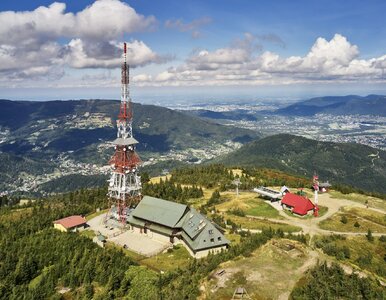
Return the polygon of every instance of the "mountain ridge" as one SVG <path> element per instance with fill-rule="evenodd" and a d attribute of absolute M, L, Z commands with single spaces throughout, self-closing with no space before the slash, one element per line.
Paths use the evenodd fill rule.
<path fill-rule="evenodd" d="M 382 95 L 376 95 L 372 94 L 363 97 L 355 95 L 339 96 L 329 96 L 312 98 L 307 100 L 298 102 L 283 108 L 280 108 L 272 113 L 275 114 L 290 116 L 312 116 L 318 113 L 323 113 L 337 115 L 356 115 L 354 114 L 371 115 L 386 116 L 386 96 Z"/>
<path fill-rule="evenodd" d="M 75 170 L 93 175 L 99 171 L 93 165 L 101 167 L 106 165 L 112 153 L 112 146 L 109 142 L 113 141 L 116 136 L 116 128 L 115 121 L 118 115 L 120 102 L 115 100 L 94 100 L 46 101 L 42 102 L 34 101 L 20 101 L 0 100 L 0 154 L 8 165 L 0 164 L 1 182 L 0 187 L 4 189 L 4 184 L 8 183 L 21 186 L 20 182 L 13 179 L 22 177 L 33 185 L 33 176 L 42 175 L 48 170 L 52 173 L 53 179 L 57 178 L 54 173 L 65 175 L 74 174 Z M 133 103 L 133 110 L 134 115 L 133 124 L 134 137 L 140 142 L 137 147 L 139 154 L 145 161 L 167 155 L 172 159 L 199 161 L 203 157 L 214 155 L 219 151 L 230 151 L 242 144 L 258 137 L 257 133 L 249 130 L 225 126 L 163 107 Z M 8 168 L 14 164 L 16 168 Z"/>
<path fill-rule="evenodd" d="M 227 165 L 266 167 L 276 169 L 293 174 L 301 175 L 311 177 L 316 170 L 322 181 L 328 180 L 332 183 L 337 183 L 351 185 L 367 191 L 386 194 L 386 187 L 384 183 L 386 180 L 386 151 L 379 150 L 360 144 L 342 143 L 324 142 L 313 140 L 298 136 L 286 134 L 279 134 L 248 143 L 244 145 L 239 149 L 216 160 Z"/>

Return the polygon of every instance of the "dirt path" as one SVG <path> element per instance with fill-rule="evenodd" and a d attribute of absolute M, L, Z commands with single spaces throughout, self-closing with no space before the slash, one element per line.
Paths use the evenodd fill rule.
<path fill-rule="evenodd" d="M 278 209 L 280 216 L 285 218 L 284 220 L 253 216 L 248 215 L 247 217 L 251 218 L 262 219 L 278 223 L 287 224 L 297 226 L 302 228 L 302 233 L 312 235 L 320 234 L 325 235 L 336 234 L 354 236 L 362 236 L 368 234 L 365 232 L 344 232 L 334 231 L 322 229 L 318 226 L 320 222 L 327 219 L 339 211 L 343 207 L 353 207 L 366 208 L 365 204 L 362 204 L 352 201 L 344 199 L 337 199 L 333 198 L 327 193 L 319 195 L 319 205 L 328 207 L 328 210 L 325 215 L 317 218 L 313 218 L 301 219 L 297 217 L 290 216 L 283 211 Z M 385 214 L 386 212 L 380 209 L 374 208 L 367 208 L 370 210 L 376 211 Z M 386 234 L 386 233 L 373 233 L 374 236 L 381 236 L 382 234 Z M 272 206 L 277 209 L 273 204 Z"/>

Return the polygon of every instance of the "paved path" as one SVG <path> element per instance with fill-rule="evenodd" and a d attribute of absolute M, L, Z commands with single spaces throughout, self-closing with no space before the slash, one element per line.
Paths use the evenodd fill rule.
<path fill-rule="evenodd" d="M 152 238 L 146 235 L 137 233 L 130 230 L 123 230 L 110 225 L 106 227 L 103 223 L 104 218 L 106 214 L 102 214 L 91 219 L 86 223 L 90 226 L 88 230 L 93 230 L 97 234 L 98 232 L 107 237 L 107 240 L 113 242 L 118 245 L 122 246 L 126 245 L 127 248 L 135 252 L 145 256 L 149 257 L 161 252 L 171 246 L 171 243 L 167 242 L 162 242 L 158 240 Z"/>
<path fill-rule="evenodd" d="M 320 222 L 327 219 L 339 211 L 343 207 L 353 207 L 366 208 L 364 204 L 344 199 L 336 199 L 331 197 L 328 193 L 324 193 L 319 195 L 319 205 L 328 207 L 328 211 L 323 216 L 315 218 L 308 218 L 302 219 L 298 217 L 290 216 L 283 211 L 278 203 L 270 203 L 270 201 L 265 201 L 279 211 L 280 216 L 284 217 L 284 220 L 253 216 L 247 215 L 248 218 L 262 219 L 278 223 L 293 225 L 302 228 L 302 233 L 312 235 L 320 234 L 324 235 L 337 234 L 342 235 L 357 236 L 361 236 L 368 234 L 365 232 L 344 232 L 334 231 L 322 229 L 318 226 Z M 368 208 L 367 209 L 379 212 L 385 214 L 384 210 L 373 208 Z M 374 236 L 380 236 L 386 234 L 386 229 L 384 233 L 373 233 Z"/>

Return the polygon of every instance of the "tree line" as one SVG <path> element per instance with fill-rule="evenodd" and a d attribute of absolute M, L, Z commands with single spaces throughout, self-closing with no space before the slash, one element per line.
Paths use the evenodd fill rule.
<path fill-rule="evenodd" d="M 290 298 L 294 300 L 307 299 L 318 299 L 322 300 L 326 299 L 345 299 L 349 300 L 354 299 L 386 299 L 386 290 L 377 282 L 368 278 L 361 278 L 355 273 L 348 275 L 344 271 L 338 264 L 333 264 L 329 267 L 326 262 L 324 262 L 309 270 L 304 277 L 300 280 L 291 293 Z"/>
<path fill-rule="evenodd" d="M 186 204 L 188 199 L 196 198 L 200 198 L 204 196 L 202 188 L 195 185 L 189 186 L 183 186 L 179 183 L 176 184 L 170 181 L 166 178 L 165 180 L 160 179 L 159 183 L 147 182 L 143 184 L 143 194 L 154 197 L 172 201 L 179 203 Z"/>

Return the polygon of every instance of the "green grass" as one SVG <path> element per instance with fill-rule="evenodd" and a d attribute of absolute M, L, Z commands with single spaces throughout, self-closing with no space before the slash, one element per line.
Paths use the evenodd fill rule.
<path fill-rule="evenodd" d="M 238 234 L 236 234 L 226 233 L 225 236 L 231 243 L 233 245 L 239 244 L 241 239 L 241 236 Z"/>
<path fill-rule="evenodd" d="M 87 238 L 93 239 L 95 236 L 96 235 L 94 231 L 92 230 L 84 230 L 79 233 L 82 236 L 89 237 Z"/>
<path fill-rule="evenodd" d="M 281 229 L 285 232 L 297 232 L 302 230 L 301 227 L 281 223 L 273 222 L 268 220 L 251 218 L 247 217 L 242 217 L 228 214 L 226 218 L 231 220 L 237 224 L 241 226 L 241 228 L 246 229 L 256 229 L 260 230 L 269 228 L 270 227 L 276 230 L 280 228 Z"/>
<path fill-rule="evenodd" d="M 37 286 L 39 285 L 42 280 L 44 275 L 49 271 L 52 266 L 47 266 L 49 267 L 45 267 L 42 271 L 41 274 L 40 274 L 29 282 L 28 287 L 29 289 L 33 289 Z"/>
<path fill-rule="evenodd" d="M 303 274 L 299 269 L 308 257 L 305 246 L 297 242 L 291 241 L 284 239 L 274 239 L 254 252 L 248 257 L 240 257 L 222 264 L 212 273 L 215 274 L 221 270 L 226 272 L 221 276 L 209 276 L 206 282 L 205 294 L 206 299 L 223 300 L 227 300 L 231 299 L 236 288 L 241 286 L 245 288 L 252 299 L 278 299 L 280 295 L 291 291 L 296 282 Z M 288 244 L 294 245 L 295 249 L 289 252 L 284 250 Z"/>
<path fill-rule="evenodd" d="M 142 259 L 139 263 L 151 268 L 152 269 L 160 271 L 169 271 L 178 268 L 182 268 L 186 266 L 192 258 L 188 252 L 183 245 L 176 245 L 170 250 L 164 253 L 148 258 Z"/>
<path fill-rule="evenodd" d="M 386 214 L 383 214 L 379 212 L 369 209 L 356 207 L 353 207 L 349 208 L 344 208 L 343 211 L 360 217 L 362 218 L 378 224 L 386 227 Z"/>
<path fill-rule="evenodd" d="M 368 202 L 369 207 L 372 207 L 380 209 L 386 211 L 386 201 L 379 198 L 377 198 L 365 195 L 353 193 L 347 194 L 343 194 L 337 191 L 332 190 L 328 193 L 330 194 L 332 198 L 339 199 L 345 199 L 353 201 L 365 205 L 366 201 Z"/>
<path fill-rule="evenodd" d="M 108 209 L 104 209 L 106 210 L 100 210 L 99 212 L 95 212 L 86 216 L 86 220 L 88 221 L 96 217 L 105 213 L 107 213 Z"/>
<path fill-rule="evenodd" d="M 265 217 L 270 218 L 278 218 L 279 216 L 279 212 L 274 208 L 270 205 L 260 199 L 254 199 L 246 202 L 246 203 L 250 208 L 245 210 L 245 213 L 248 215 Z"/>
<path fill-rule="evenodd" d="M 365 236 L 360 237 L 356 236 L 357 237 L 348 237 L 345 239 L 339 239 L 335 241 L 336 245 L 339 247 L 347 246 L 350 250 L 350 258 L 343 260 L 343 262 L 347 261 L 365 270 L 367 270 L 382 277 L 384 282 L 386 279 L 386 263 L 385 259 L 386 253 L 386 242 L 380 242 L 378 237 L 374 237 L 374 242 L 369 242 Z M 362 264 L 357 261 L 360 256 L 366 256 L 371 253 L 372 258 L 370 263 L 366 264 Z"/>
<path fill-rule="evenodd" d="M 324 215 L 328 212 L 328 207 L 324 206 L 321 206 L 319 205 L 318 217 L 322 217 Z"/>
<path fill-rule="evenodd" d="M 368 231 L 368 229 L 375 233 L 386 233 L 386 227 L 373 221 L 369 220 L 370 217 L 364 218 L 359 215 L 341 210 L 325 220 L 324 220 L 319 223 L 319 227 L 326 230 L 345 232 L 357 232 L 359 233 Z M 347 219 L 347 223 L 345 225 L 341 220 L 344 215 Z M 355 227 L 354 225 L 357 221 L 360 225 L 359 227 Z"/>

